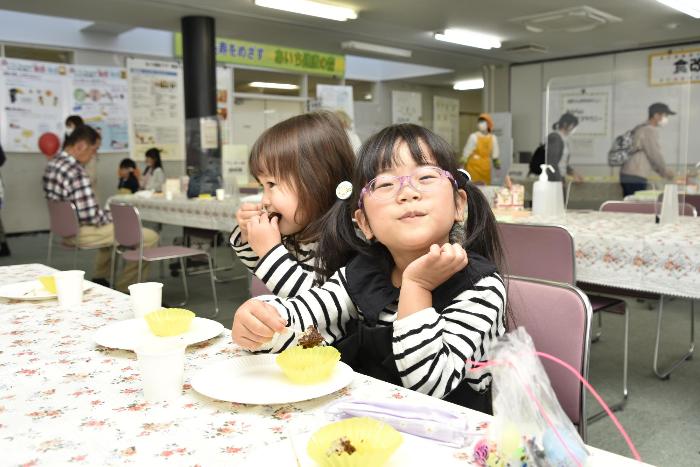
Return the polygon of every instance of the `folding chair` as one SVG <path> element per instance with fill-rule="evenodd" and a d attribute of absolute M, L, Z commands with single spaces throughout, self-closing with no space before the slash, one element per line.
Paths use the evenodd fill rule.
<path fill-rule="evenodd" d="M 76 208 L 72 202 L 67 200 L 58 201 L 56 200 L 47 200 L 50 225 L 48 244 L 47 265 L 51 265 L 54 239 L 55 236 L 62 238 L 61 245 L 68 249 L 73 249 L 73 268 L 75 268 L 77 263 L 77 254 L 78 250 L 92 250 L 101 248 L 111 246 L 111 243 L 100 245 L 94 245 L 86 246 L 80 245 L 80 226 Z M 66 241 L 67 238 L 74 238 L 74 243 Z"/>
<path fill-rule="evenodd" d="M 568 230 L 560 226 L 499 223 L 498 228 L 503 247 L 509 274 L 575 285 L 575 260 L 573 239 Z M 622 390 L 622 400 L 610 406 L 612 411 L 623 410 L 628 397 L 628 384 L 629 311 L 625 301 L 618 298 L 593 295 L 588 295 L 593 314 L 598 313 L 599 324 L 603 325 L 601 311 L 624 315 Z M 593 422 L 605 416 L 605 412 L 601 411 L 590 417 L 589 421 Z M 592 339 L 593 343 L 601 337 L 601 330 Z"/>
<path fill-rule="evenodd" d="M 555 356 L 572 366 L 587 380 L 590 346 L 590 323 L 592 310 L 589 300 L 581 290 L 568 284 L 514 276 L 506 276 L 510 312 L 509 330 L 522 325 L 532 338 L 536 350 Z M 566 414 L 577 427 L 583 441 L 587 440 L 586 399 L 583 384 L 566 369 L 548 360 L 541 360 L 558 400 Z"/>
<path fill-rule="evenodd" d="M 141 282 L 142 266 L 144 260 L 148 262 L 180 259 L 185 299 L 179 306 L 186 304 L 189 299 L 187 276 L 185 266 L 185 258 L 202 255 L 206 256 L 209 267 L 211 286 L 215 309 L 213 316 L 218 316 L 219 310 L 212 261 L 210 255 L 205 251 L 199 249 L 177 246 L 160 246 L 149 248 L 144 248 L 143 243 L 142 225 L 138 211 L 134 206 L 122 203 L 111 203 L 110 207 L 114 225 L 115 244 L 112 251 L 112 260 L 111 283 L 115 284 L 116 268 L 116 258 L 119 254 L 124 261 L 138 261 L 138 282 Z"/>

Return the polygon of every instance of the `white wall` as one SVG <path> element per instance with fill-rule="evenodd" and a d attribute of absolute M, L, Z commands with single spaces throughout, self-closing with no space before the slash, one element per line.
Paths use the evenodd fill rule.
<path fill-rule="evenodd" d="M 607 166 L 605 157 L 614 137 L 630 129 L 647 119 L 647 107 L 653 102 L 665 102 L 679 114 L 671 118 L 668 126 L 660 130 L 660 139 L 666 162 L 672 166 L 681 166 L 700 161 L 700 152 L 692 150 L 700 145 L 700 90 L 699 84 L 655 87 L 648 86 L 649 54 L 665 51 L 669 48 L 653 49 L 534 64 L 512 66 L 510 84 L 515 152 L 532 151 L 543 141 L 557 117 L 560 109 L 550 115 L 544 107 L 546 93 L 550 93 L 550 110 L 554 108 L 552 101 L 556 100 L 556 91 L 595 86 L 609 87 L 612 99 L 608 133 L 589 144 L 581 145 L 578 156 L 572 149 L 572 161 L 578 170 L 586 175 L 614 175 L 616 171 Z M 683 50 L 699 47 L 690 45 L 678 49 Z M 593 154 L 583 154 L 584 150 L 592 150 Z"/>

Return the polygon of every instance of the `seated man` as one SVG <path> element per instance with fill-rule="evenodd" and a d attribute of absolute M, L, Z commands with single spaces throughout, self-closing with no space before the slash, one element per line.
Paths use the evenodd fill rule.
<path fill-rule="evenodd" d="M 43 186 L 46 198 L 53 200 L 69 200 L 76 206 L 80 227 L 80 246 L 103 246 L 98 251 L 93 281 L 105 285 L 111 272 L 111 249 L 114 242 L 114 230 L 109 213 L 101 210 L 84 167 L 96 154 L 101 142 L 100 135 L 91 126 L 83 125 L 75 129 L 66 140 L 63 152 L 48 163 L 43 178 Z M 117 289 L 123 291 L 137 280 L 137 262 L 128 262 L 117 280 Z M 156 246 L 159 240 L 157 233 L 149 229 L 143 229 L 143 240 L 144 248 Z M 144 262 L 142 278 L 147 277 L 147 262 Z M 76 241 L 75 237 L 65 239 L 68 244 Z"/>

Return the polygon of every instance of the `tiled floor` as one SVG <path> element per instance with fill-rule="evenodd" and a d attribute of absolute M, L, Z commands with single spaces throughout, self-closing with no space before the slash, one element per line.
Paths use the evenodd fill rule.
<path fill-rule="evenodd" d="M 673 373 L 668 381 L 658 380 L 650 371 L 656 326 L 656 310 L 649 310 L 647 303 L 629 300 L 631 309 L 629 386 L 630 396 L 627 407 L 617 415 L 637 446 L 644 461 L 658 466 L 700 466 L 700 365 L 697 360 L 692 360 Z M 622 317 L 605 315 L 604 320 L 604 333 L 601 341 L 592 345 L 590 364 L 590 380 L 607 401 L 615 402 L 621 395 Z M 239 277 L 234 281 L 218 283 L 220 314 L 216 319 L 229 328 L 236 308 L 248 298 L 247 281 L 243 267 L 234 259 L 231 250 L 223 246 L 217 249 L 217 258 L 222 265 L 234 265 L 234 270 L 218 273 L 223 277 Z M 684 300 L 666 301 L 664 336 L 664 354 L 670 358 L 681 353 L 687 344 L 689 332 L 689 302 Z M 9 238 L 12 256 L 0 259 L 0 265 L 27 263 L 46 263 L 47 234 L 34 234 Z M 589 444 L 607 450 L 629 456 L 626 445 L 609 420 L 601 420 L 589 426 Z M 208 274 L 189 277 L 191 297 L 188 307 L 201 316 L 210 315 L 213 311 Z M 182 296 L 181 277 L 171 277 L 169 268 L 165 267 L 165 276 L 158 279 L 159 269 L 156 265 L 151 272 L 151 279 L 164 282 L 164 301 L 173 303 L 180 301 Z M 54 252 L 53 266 L 63 270 L 72 268 L 72 253 L 58 248 Z M 78 252 L 77 268 L 85 270 L 91 278 L 94 252 Z M 164 226 L 161 243 L 166 244 L 182 233 L 179 228 Z M 589 398 L 590 413 L 598 411 L 595 400 Z"/>

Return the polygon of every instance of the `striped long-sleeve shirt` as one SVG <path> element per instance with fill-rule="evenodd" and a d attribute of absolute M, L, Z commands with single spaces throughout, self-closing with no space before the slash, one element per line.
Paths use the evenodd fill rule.
<path fill-rule="evenodd" d="M 489 387 L 491 376 L 485 369 L 471 369 L 465 360 L 485 361 L 492 341 L 505 334 L 504 317 L 506 290 L 502 279 L 495 271 L 480 278 L 472 285 L 457 277 L 465 285 L 457 290 L 453 287 L 449 297 L 436 297 L 434 290 L 433 307 L 424 309 L 397 321 L 398 299 L 394 299 L 383 307 L 376 318 L 376 327 L 392 326 L 390 349 L 402 386 L 441 398 L 447 395 L 465 379 L 474 391 L 482 391 Z M 351 297 L 345 267 L 321 286 L 312 288 L 290 299 L 267 296 L 258 298 L 272 304 L 288 323 L 289 331 L 278 335 L 258 351 L 280 352 L 296 342 L 297 333 L 314 324 L 328 344 L 334 344 L 347 336 L 353 320 L 367 321 L 365 314 Z M 444 304 L 443 309 L 436 309 L 438 301 Z"/>
<path fill-rule="evenodd" d="M 294 255 L 281 243 L 268 252 L 263 258 L 259 258 L 249 244 L 241 242 L 241 232 L 239 226 L 235 226 L 230 236 L 230 244 L 238 257 L 245 266 L 264 283 L 271 292 L 280 297 L 292 297 L 301 291 L 309 290 L 313 285 L 315 273 L 314 268 L 316 243 L 301 244 Z"/>

